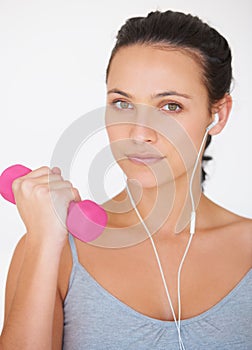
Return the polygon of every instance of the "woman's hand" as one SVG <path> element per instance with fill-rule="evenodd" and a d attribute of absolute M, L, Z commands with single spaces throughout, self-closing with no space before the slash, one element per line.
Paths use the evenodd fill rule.
<path fill-rule="evenodd" d="M 51 242 L 54 240 L 60 244 L 64 243 L 68 232 L 65 224 L 67 215 L 68 206 L 71 201 L 77 201 L 81 200 L 80 196 L 77 189 L 73 187 L 69 181 L 63 179 L 60 169 L 55 167 L 51 169 L 46 166 L 37 169 L 24 176 L 20 177 L 13 181 L 12 188 L 18 210 L 27 230 L 27 236 L 32 235 L 33 239 L 38 242 Z"/>

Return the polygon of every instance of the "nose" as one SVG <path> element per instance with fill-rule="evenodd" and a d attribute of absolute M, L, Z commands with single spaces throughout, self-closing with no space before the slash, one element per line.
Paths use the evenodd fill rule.
<path fill-rule="evenodd" d="M 135 124 L 131 127 L 130 134 L 130 139 L 131 139 L 136 143 L 155 143 L 157 139 L 157 135 L 155 131 L 152 128 L 144 126 L 139 123 L 140 124 Z"/>
<path fill-rule="evenodd" d="M 135 111 L 134 118 L 134 122 L 131 126 L 130 133 L 130 138 L 136 143 L 155 143 L 157 140 L 157 132 L 153 129 L 151 121 L 155 117 L 152 110 L 149 106 L 145 105 L 138 105 Z"/>

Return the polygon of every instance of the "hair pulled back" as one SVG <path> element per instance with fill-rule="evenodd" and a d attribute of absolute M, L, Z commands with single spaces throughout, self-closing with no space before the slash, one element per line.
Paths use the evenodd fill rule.
<path fill-rule="evenodd" d="M 111 54 L 106 72 L 106 82 L 108 77 L 111 63 L 116 53 L 120 48 L 136 44 L 141 44 L 166 47 L 165 46 L 181 49 L 185 49 L 197 54 L 200 59 L 200 62 L 203 69 L 203 80 L 208 92 L 209 105 L 209 109 L 227 93 L 230 93 L 230 88 L 232 80 L 232 69 L 231 65 L 232 57 L 230 48 L 226 39 L 218 32 L 196 16 L 168 10 L 164 12 L 157 11 L 151 12 L 145 17 L 135 17 L 128 19 L 118 32 L 116 39 L 116 43 Z M 208 134 L 207 140 L 202 159 L 202 163 L 213 158 L 204 154 L 211 141 L 212 137 Z M 205 181 L 206 173 L 202 164 L 201 181 L 201 185 Z"/>

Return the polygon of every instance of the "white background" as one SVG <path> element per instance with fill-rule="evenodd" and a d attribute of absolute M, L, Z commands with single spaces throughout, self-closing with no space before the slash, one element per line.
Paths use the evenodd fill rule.
<path fill-rule="evenodd" d="M 0 173 L 8 166 L 17 163 L 23 164 L 33 169 L 42 165 L 49 165 L 53 149 L 62 132 L 75 120 L 86 113 L 105 104 L 105 71 L 117 31 L 128 17 L 145 15 L 152 10 L 179 10 L 197 15 L 221 32 L 229 40 L 233 53 L 233 63 L 235 82 L 233 88 L 234 107 L 228 124 L 221 134 L 215 137 L 209 153 L 215 158 L 209 168 L 210 176 L 206 188 L 206 194 L 217 203 L 238 214 L 252 218 L 251 153 L 252 148 L 251 87 L 252 75 L 251 62 L 252 24 L 251 26 L 252 4 L 251 0 L 231 1 L 170 0 L 160 1 L 142 0 L 128 1 L 108 0 L 104 1 L 52 0 L 7 0 L 0 0 L 0 114 L 1 126 L 0 149 Z M 3 321 L 4 291 L 8 267 L 16 243 L 25 232 L 25 228 L 14 205 L 7 202 L 0 198 L 0 215 L 1 221 L 0 244 L 0 329 Z M 86 163 L 83 157 L 78 162 Z"/>

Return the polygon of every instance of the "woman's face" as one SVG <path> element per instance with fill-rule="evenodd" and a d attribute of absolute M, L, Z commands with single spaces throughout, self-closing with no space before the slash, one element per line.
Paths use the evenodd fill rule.
<path fill-rule="evenodd" d="M 211 122 L 209 112 L 207 90 L 203 82 L 202 69 L 200 65 L 192 55 L 182 51 L 171 49 L 160 49 L 149 46 L 139 45 L 133 45 L 121 48 L 115 55 L 111 63 L 107 81 L 107 105 L 119 113 L 137 110 L 141 111 L 141 106 L 150 106 L 150 111 L 158 109 L 162 114 L 162 118 L 174 118 L 184 129 L 198 151 L 203 139 L 206 127 Z M 120 166 L 129 178 L 133 178 L 139 181 L 143 187 L 157 186 L 156 181 L 149 166 L 165 160 L 169 162 L 175 179 L 186 173 L 186 169 L 176 146 L 154 128 L 148 127 L 140 124 L 130 124 L 107 126 L 107 130 L 110 141 L 120 150 L 120 154 L 125 155 L 124 159 L 117 159 Z M 146 152 L 145 146 L 149 146 L 163 156 L 151 158 L 152 152 Z M 171 180 L 164 176 L 161 182 Z M 138 120 L 143 120 L 143 114 Z M 127 143 L 120 142 L 127 139 Z"/>

